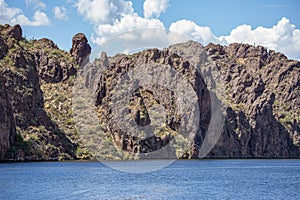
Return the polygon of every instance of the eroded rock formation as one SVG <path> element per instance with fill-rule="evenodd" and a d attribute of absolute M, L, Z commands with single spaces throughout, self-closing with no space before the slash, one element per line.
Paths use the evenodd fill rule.
<path fill-rule="evenodd" d="M 82 64 L 87 57 L 91 52 L 91 48 L 86 37 L 83 33 L 77 33 L 77 34 L 73 36 L 72 41 L 72 47 L 70 51 L 70 53 L 74 59 L 77 64 L 80 65 Z"/>

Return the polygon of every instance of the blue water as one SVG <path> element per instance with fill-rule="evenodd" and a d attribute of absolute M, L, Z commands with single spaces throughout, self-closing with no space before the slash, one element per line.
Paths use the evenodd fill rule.
<path fill-rule="evenodd" d="M 112 169 L 98 162 L 53 162 L 31 163 L 20 163 L 0 164 L 0 199 L 94 199 L 202 199 L 300 199 L 300 160 L 190 160 L 177 161 L 165 168 L 148 173 L 126 173 Z M 145 166 L 150 164 L 144 162 Z"/>

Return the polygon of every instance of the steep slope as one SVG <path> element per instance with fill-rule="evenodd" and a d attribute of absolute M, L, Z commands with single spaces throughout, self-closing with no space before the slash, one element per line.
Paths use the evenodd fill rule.
<path fill-rule="evenodd" d="M 223 135 L 223 139 L 220 139 L 219 143 L 211 153 L 212 156 L 235 156 L 238 155 L 244 157 L 299 157 L 299 153 L 300 95 L 300 64 L 298 61 L 288 60 L 283 54 L 272 51 L 260 46 L 254 46 L 243 44 L 232 44 L 227 47 L 223 47 L 219 45 L 210 44 L 206 48 L 208 53 L 218 66 L 225 79 L 225 85 L 228 96 L 229 105 L 227 111 L 227 126 Z M 229 138 L 233 138 L 234 143 L 229 143 Z M 238 149 L 235 155 L 233 149 Z"/>
<path fill-rule="evenodd" d="M 1 90 L 0 97 L 0 118 L 1 122 L 0 127 L 0 159 L 1 161 L 4 157 L 8 149 L 10 149 L 14 139 L 16 130 L 15 122 L 13 116 L 12 112 L 13 113 L 7 94 L 4 81 L 3 80 L 1 75 L 0 80 L 0 92 Z"/>
<path fill-rule="evenodd" d="M 55 88 L 59 88 L 56 84 L 71 85 L 71 78 L 76 72 L 76 65 L 69 53 L 59 50 L 53 42 L 47 39 L 35 40 L 28 41 L 22 37 L 22 31 L 19 25 L 13 26 L 5 25 L 0 27 L 1 35 L 1 49 L 4 49 L 0 63 L 1 85 L 1 95 L 4 99 L 1 102 L 4 114 L 1 118 L 1 126 L 6 128 L 0 134 L 5 140 L 1 145 L 1 159 L 6 155 L 6 159 L 19 160 L 45 160 L 74 159 L 78 145 L 75 140 L 71 139 L 71 133 L 67 136 L 65 128 L 58 123 L 64 117 L 60 115 L 59 119 L 55 118 L 49 110 L 49 101 L 58 99 L 62 104 L 67 99 L 59 99 L 68 91 L 62 91 L 58 94 L 49 88 L 49 82 Z M 50 95 L 57 95 L 49 100 L 49 92 L 54 92 Z M 59 109 L 63 112 L 69 112 L 62 109 Z M 13 133 L 16 128 L 16 134 Z M 9 142 L 6 141 L 9 136 Z M 10 112 L 13 116 L 8 115 Z M 10 147 L 8 152 L 5 151 Z M 67 105 L 71 103 L 66 102 Z M 11 105 L 11 112 L 9 110 Z"/>

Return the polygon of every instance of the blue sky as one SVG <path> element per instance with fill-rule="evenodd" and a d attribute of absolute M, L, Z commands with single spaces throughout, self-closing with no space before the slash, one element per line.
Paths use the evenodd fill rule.
<path fill-rule="evenodd" d="M 22 25 L 24 35 L 28 38 L 41 38 L 46 37 L 51 39 L 62 49 L 69 50 L 71 46 L 71 37 L 78 32 L 82 32 L 86 34 L 93 48 L 112 35 L 136 29 L 147 28 L 163 28 L 167 30 L 175 31 L 188 36 L 204 44 L 211 42 L 224 44 L 228 44 L 232 42 L 240 42 L 261 44 L 271 49 L 283 52 L 291 58 L 300 59 L 300 15 L 299 17 L 300 4 L 298 0 L 255 0 L 251 1 L 233 0 L 214 0 L 210 1 L 198 0 L 148 0 L 144 1 L 140 0 L 133 0 L 129 1 L 121 0 L 26 0 L 22 1 L 18 0 L 0 0 L 0 23 L 18 23 Z"/>

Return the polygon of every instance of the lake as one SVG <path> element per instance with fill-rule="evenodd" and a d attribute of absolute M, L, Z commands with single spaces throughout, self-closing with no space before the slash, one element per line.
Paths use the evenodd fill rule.
<path fill-rule="evenodd" d="M 292 199 L 300 199 L 300 160 L 180 160 L 174 162 L 166 167 L 158 170 L 146 173 L 131 173 L 119 171 L 106 166 L 100 162 L 43 162 L 21 163 L 4 163 L 0 164 L 0 199 L 88 199 L 176 199 Z M 120 165 L 144 167 L 148 167 L 152 163 L 145 161 L 134 161 L 130 162 L 114 162 L 114 164 Z"/>

